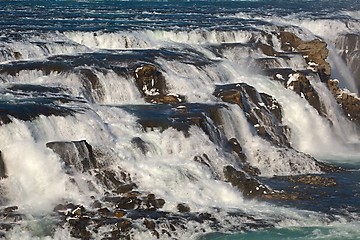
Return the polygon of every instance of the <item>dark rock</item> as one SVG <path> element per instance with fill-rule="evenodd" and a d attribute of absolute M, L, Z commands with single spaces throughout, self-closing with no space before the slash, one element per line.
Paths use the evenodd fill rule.
<path fill-rule="evenodd" d="M 187 204 L 183 203 L 179 203 L 177 206 L 178 211 L 181 213 L 186 213 L 190 212 L 190 208 Z"/>
<path fill-rule="evenodd" d="M 265 44 L 259 42 L 259 43 L 256 44 L 257 48 L 259 48 L 265 55 L 270 56 L 276 56 L 277 54 L 277 53 L 272 46 Z"/>
<path fill-rule="evenodd" d="M 6 207 L 4 210 L 4 212 L 11 213 L 9 212 L 13 212 L 19 209 L 18 208 L 17 206 L 9 206 L 11 207 Z"/>
<path fill-rule="evenodd" d="M 141 91 L 144 96 L 148 96 L 165 95 L 166 91 L 166 87 L 165 80 L 161 72 L 157 70 L 156 66 L 150 65 L 144 65 L 137 68 L 136 69 L 134 73 L 135 78 L 137 87 Z"/>
<path fill-rule="evenodd" d="M 288 135 L 288 129 L 283 126 L 282 121 L 281 107 L 274 98 L 264 93 L 260 93 L 253 87 L 244 83 L 240 83 L 236 84 L 232 84 L 220 86 L 217 86 L 215 90 L 214 95 L 222 99 L 222 101 L 238 105 L 244 112 L 248 122 L 252 125 L 257 134 L 272 143 L 278 145 L 288 147 L 290 146 L 287 135 Z"/>
<path fill-rule="evenodd" d="M 172 94 L 168 93 L 165 79 L 162 74 L 155 66 L 151 65 L 143 65 L 136 68 L 134 72 L 135 82 L 136 80 L 136 85 L 138 89 L 142 94 L 147 102 L 151 103 L 155 103 L 174 104 L 180 103 L 185 101 L 185 97 L 177 94 Z"/>
<path fill-rule="evenodd" d="M 123 209 L 134 209 L 141 204 L 141 200 L 135 197 L 121 197 L 118 201 L 116 205 L 116 208 Z"/>
<path fill-rule="evenodd" d="M 289 88 L 296 92 L 298 95 L 302 96 L 309 102 L 312 107 L 316 109 L 321 116 L 326 116 L 327 114 L 325 106 L 321 102 L 318 94 L 312 86 L 310 82 L 306 77 L 306 76 L 300 73 L 296 73 L 292 75 L 291 79 L 292 80 L 287 83 L 287 88 Z"/>
<path fill-rule="evenodd" d="M 132 225 L 131 221 L 127 219 L 125 220 L 124 220 L 120 222 L 117 223 L 116 226 L 121 232 L 125 232 L 130 230 Z"/>
<path fill-rule="evenodd" d="M 60 156 L 60 158 L 64 161 L 66 168 L 73 168 L 79 171 L 84 172 L 99 167 L 92 151 L 92 145 L 88 144 L 86 140 L 80 140 L 82 141 L 62 142 L 49 142 L 45 145 L 51 149 Z"/>
<path fill-rule="evenodd" d="M 228 140 L 228 143 L 232 150 L 233 151 L 237 154 L 242 162 L 244 162 L 246 160 L 246 156 L 243 152 L 243 150 L 240 144 L 236 138 L 232 138 Z"/>
<path fill-rule="evenodd" d="M 125 184 L 118 187 L 115 192 L 119 194 L 126 193 L 131 191 L 135 188 L 137 187 L 135 183 L 128 183 L 130 184 Z"/>
<path fill-rule="evenodd" d="M 126 211 L 118 210 L 117 209 L 114 213 L 114 215 L 116 218 L 120 218 L 124 217 L 127 213 Z"/>
<path fill-rule="evenodd" d="M 165 203 L 165 200 L 163 199 L 156 199 L 154 194 L 149 194 L 145 200 L 144 198 L 144 202 L 148 210 L 154 210 L 159 209 L 163 207 Z"/>
<path fill-rule="evenodd" d="M 245 172 L 237 170 L 234 167 L 230 166 L 225 166 L 223 170 L 224 172 L 224 176 L 226 181 L 230 182 L 233 186 L 237 188 L 247 197 L 256 197 L 264 195 L 272 193 L 271 192 L 271 190 L 254 178 L 248 176 Z"/>
<path fill-rule="evenodd" d="M 170 104 L 175 104 L 185 102 L 185 98 L 186 97 L 175 94 L 168 94 L 164 95 L 148 96 L 145 97 L 145 99 L 146 101 L 150 103 L 155 103 L 155 104 L 159 103 Z"/>
<path fill-rule="evenodd" d="M 103 101 L 105 95 L 105 91 L 103 87 L 100 82 L 100 80 L 95 73 L 93 73 L 91 69 L 87 69 L 83 68 L 84 69 L 80 69 L 80 75 L 82 76 L 83 84 L 86 90 L 89 94 L 87 95 L 93 95 L 95 100 L 98 101 Z M 90 94 L 93 92 L 95 94 Z"/>
<path fill-rule="evenodd" d="M 55 206 L 53 210 L 55 212 L 64 212 L 68 210 L 67 206 L 66 206 L 62 204 L 59 204 Z"/>
<path fill-rule="evenodd" d="M 109 215 L 111 212 L 108 208 L 104 207 L 105 208 L 101 208 L 97 210 L 99 214 L 100 213 L 102 215 Z"/>
<path fill-rule="evenodd" d="M 158 104 L 156 105 L 142 105 L 122 106 L 121 108 L 130 113 L 138 117 L 138 122 L 143 128 L 146 131 L 158 130 L 162 131 L 171 127 L 183 132 L 187 137 L 190 126 L 196 126 L 200 128 L 215 142 L 219 139 L 219 131 L 217 130 L 217 126 L 221 121 L 219 110 L 224 105 L 216 104 L 217 105 L 209 104 L 186 103 L 179 105 Z"/>
<path fill-rule="evenodd" d="M 156 225 L 155 226 L 155 222 L 151 220 L 145 219 L 144 222 L 144 226 L 145 224 L 146 228 L 150 230 L 154 230 Z"/>
<path fill-rule="evenodd" d="M 56 101 L 61 101 L 61 98 L 46 98 L 38 98 L 37 99 L 33 98 L 30 100 L 25 99 L 21 100 L 11 101 L 4 101 L 0 103 L 0 125 L 5 124 L 11 123 L 13 118 L 25 121 L 30 121 L 36 118 L 41 115 L 48 116 L 64 116 L 73 115 L 76 111 L 70 108 L 63 106 L 59 105 Z"/>
<path fill-rule="evenodd" d="M 0 153 L 0 179 L 5 178 L 7 177 L 6 172 L 6 168 L 4 160 L 2 154 L 1 150 Z"/>
<path fill-rule="evenodd" d="M 144 141 L 139 137 L 134 137 L 131 141 L 132 145 L 137 148 L 140 149 L 143 154 L 146 154 L 149 150 L 146 142 Z"/>

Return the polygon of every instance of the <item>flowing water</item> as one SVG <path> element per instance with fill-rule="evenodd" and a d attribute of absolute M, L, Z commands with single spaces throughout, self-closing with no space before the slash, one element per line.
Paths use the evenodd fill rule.
<path fill-rule="evenodd" d="M 181 239 L 359 239 L 360 209 L 360 135 L 357 125 L 348 120 L 324 83 L 314 73 L 310 80 L 328 114 L 325 118 L 303 98 L 266 74 L 259 61 L 269 59 L 270 68 L 305 70 L 309 68 L 303 57 L 297 53 L 272 59 L 255 46 L 258 42 L 269 44 L 277 51 L 281 51 L 278 33 L 284 29 L 294 33 L 306 41 L 319 38 L 328 44 L 332 78 L 338 78 L 340 86 L 357 95 L 359 89 L 356 77 L 338 53 L 348 46 L 335 47 L 336 40 L 348 34 L 360 35 L 360 2 L 356 0 L 330 1 L 320 0 L 292 1 L 273 0 L 235 1 L 218 0 L 186 1 L 136 1 L 72 0 L 0 1 L 0 150 L 6 169 L 7 177 L 0 180 L 0 205 L 4 224 L 0 225 L 0 236 L 6 239 L 72 239 L 71 226 L 59 224 L 61 218 L 52 211 L 59 203 L 73 203 L 94 211 L 93 200 L 101 200 L 109 194 L 109 189 L 99 182 L 93 173 L 103 168 L 110 169 L 117 176 L 126 171 L 140 191 L 154 194 L 165 201 L 160 211 L 177 214 L 177 203 L 186 203 L 193 213 L 210 213 L 216 221 L 185 221 L 184 228 L 176 228 L 174 238 Z M 276 190 L 289 188 L 288 175 L 317 174 L 336 180 L 336 186 L 312 190 L 305 187 L 303 194 L 312 194 L 311 199 L 289 201 L 279 200 L 250 199 L 224 179 L 224 165 L 240 166 L 236 156 L 226 148 L 224 142 L 234 137 L 240 142 L 249 164 L 261 171 L 259 179 Z M 282 126 L 287 126 L 290 146 L 280 147 L 256 134 L 244 111 L 236 105 L 222 101 L 214 93 L 219 86 L 242 83 L 254 87 L 258 93 L 270 94 L 282 108 Z M 169 94 L 185 96 L 187 103 L 169 104 L 149 104 L 135 83 L 135 76 L 143 65 L 154 65 L 164 77 Z M 87 171 L 77 158 L 72 163 L 75 169 L 70 170 L 57 154 L 46 145 L 50 142 L 67 142 L 85 140 L 98 153 L 96 167 Z M 133 224 L 131 235 L 134 239 L 156 238 L 139 225 L 141 219 L 129 216 Z M 323 173 L 309 156 L 348 169 L 341 172 Z M 92 233 L 91 239 L 111 239 L 105 234 L 112 228 L 110 224 Z M 9 206 L 16 206 L 19 218 L 6 213 Z M 215 108 L 219 113 L 221 124 L 210 117 Z M 201 155 L 206 164 L 194 160 Z M 190 115 L 182 116 L 184 109 L 188 109 Z M 133 139 L 145 147 L 137 147 Z M 353 52 L 360 51 L 357 44 Z M 170 238 L 165 234 L 159 238 Z"/>

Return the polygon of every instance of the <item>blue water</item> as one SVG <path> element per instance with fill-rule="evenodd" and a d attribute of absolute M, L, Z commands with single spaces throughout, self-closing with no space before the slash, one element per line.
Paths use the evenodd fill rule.
<path fill-rule="evenodd" d="M 0 29 L 14 30 L 55 31 L 79 30 L 84 31 L 110 31 L 148 29 L 185 30 L 197 29 L 218 30 L 234 30 L 246 27 L 256 27 L 256 25 L 267 24 L 262 21 L 250 18 L 243 18 L 233 17 L 238 13 L 245 13 L 254 16 L 285 17 L 297 14 L 301 17 L 316 19 L 338 19 L 345 20 L 350 18 L 341 11 L 358 11 L 360 7 L 359 1 L 329 1 L 325 0 L 315 1 L 269 1 L 265 0 L 253 1 L 222 1 L 218 0 L 208 1 L 84 1 L 26 1 L 17 0 L 13 1 L 0 1 Z"/>

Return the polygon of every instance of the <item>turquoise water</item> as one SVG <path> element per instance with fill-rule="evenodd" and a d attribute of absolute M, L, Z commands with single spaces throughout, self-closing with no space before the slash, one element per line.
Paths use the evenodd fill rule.
<path fill-rule="evenodd" d="M 345 225 L 341 227 L 313 227 L 291 228 L 274 229 L 263 231 L 250 232 L 234 234 L 222 234 L 218 233 L 210 234 L 205 237 L 201 238 L 201 240 L 259 240 L 257 239 L 276 240 L 280 239 L 283 240 L 308 240 L 312 239 L 333 240 L 349 240 L 360 239 L 359 223 L 354 223 L 350 225 Z"/>

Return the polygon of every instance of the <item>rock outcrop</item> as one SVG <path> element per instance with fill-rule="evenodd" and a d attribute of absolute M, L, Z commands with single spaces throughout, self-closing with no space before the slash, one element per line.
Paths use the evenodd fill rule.
<path fill-rule="evenodd" d="M 353 75 L 358 91 L 359 94 L 360 92 L 360 35 L 352 33 L 353 34 L 347 34 L 339 36 L 335 41 L 335 46 L 338 50 L 339 54 L 345 62 L 347 66 L 348 66 Z"/>
<path fill-rule="evenodd" d="M 338 104 L 340 105 L 344 112 L 346 117 L 351 121 L 355 123 L 360 127 L 360 98 L 346 90 L 341 89 L 339 86 L 339 82 L 336 80 L 329 80 L 328 82 L 328 86 L 330 90 L 334 96 Z"/>
<path fill-rule="evenodd" d="M 244 112 L 247 120 L 257 133 L 260 136 L 276 145 L 283 146 L 290 146 L 287 135 L 288 135 L 288 129 L 282 126 L 282 117 L 281 108 L 278 102 L 272 97 L 264 93 L 260 93 L 253 87 L 244 83 L 237 83 L 239 84 L 234 84 L 219 86 L 215 89 L 214 95 L 222 100 L 222 101 L 238 105 Z"/>
<path fill-rule="evenodd" d="M 93 153 L 92 146 L 84 140 L 79 141 L 65 142 L 49 142 L 45 145 L 51 149 L 60 156 L 60 157 L 64 162 L 66 168 L 73 168 L 81 172 L 85 172 L 91 169 L 98 168 L 98 164 L 95 158 Z"/>
<path fill-rule="evenodd" d="M 319 74 L 320 79 L 324 82 L 328 82 L 326 81 L 329 80 L 331 73 L 331 68 L 330 64 L 326 61 L 329 52 L 327 48 L 327 44 L 323 41 L 316 39 L 309 41 L 304 41 L 293 33 L 284 31 L 281 31 L 278 36 L 281 43 L 281 47 L 283 51 L 288 51 L 290 52 L 295 51 L 299 52 L 303 54 L 305 59 L 309 65 L 313 67 L 315 71 Z"/>
<path fill-rule="evenodd" d="M 320 100 L 318 93 L 315 90 L 308 79 L 304 74 L 298 73 L 293 73 L 295 74 L 290 74 L 287 83 L 287 88 L 291 89 L 299 95 L 307 100 L 312 107 L 316 109 L 319 114 L 324 117 L 326 117 L 327 116 L 326 109 Z"/>
<path fill-rule="evenodd" d="M 147 102 L 154 103 L 166 103 L 173 104 L 180 103 L 185 101 L 184 97 L 177 94 L 168 93 L 168 88 L 167 88 L 165 79 L 161 72 L 153 65 L 143 65 L 136 68 L 134 72 L 135 81 L 137 87 L 144 97 Z"/>

